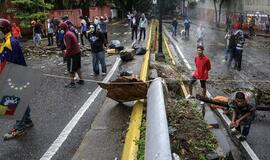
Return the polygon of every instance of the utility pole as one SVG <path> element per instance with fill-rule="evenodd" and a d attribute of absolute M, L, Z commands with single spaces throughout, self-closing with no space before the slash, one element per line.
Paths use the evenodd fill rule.
<path fill-rule="evenodd" d="M 159 0 L 159 36 L 158 51 L 158 59 L 160 60 L 165 59 L 165 57 L 163 53 L 162 42 L 163 39 L 162 34 L 162 21 L 163 9 L 164 5 L 163 4 L 164 0 Z"/>

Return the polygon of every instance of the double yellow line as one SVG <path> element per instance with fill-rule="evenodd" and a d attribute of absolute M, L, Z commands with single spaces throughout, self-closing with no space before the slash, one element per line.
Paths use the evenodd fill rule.
<path fill-rule="evenodd" d="M 143 109 L 143 102 L 141 101 L 136 101 L 133 107 L 133 110 L 131 114 L 129 126 L 128 131 L 126 136 L 125 141 L 124 147 L 121 159 L 124 160 L 135 160 L 137 159 L 138 145 L 136 145 L 135 141 L 140 139 L 140 128 L 142 119 Z M 153 22 L 152 20 L 150 27 L 149 35 L 146 47 L 147 49 L 147 51 L 145 55 L 144 56 L 144 61 L 141 67 L 140 75 L 140 79 L 144 81 L 146 81 L 148 77 L 148 72 L 150 55 L 151 39 Z"/>

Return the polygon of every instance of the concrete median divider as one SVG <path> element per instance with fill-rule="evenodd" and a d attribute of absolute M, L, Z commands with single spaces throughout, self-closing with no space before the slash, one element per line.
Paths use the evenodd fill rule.
<path fill-rule="evenodd" d="M 148 90 L 147 97 L 148 97 L 147 102 L 147 106 L 146 127 L 146 134 L 145 155 L 145 160 L 172 160 L 169 135 L 167 119 L 165 105 L 163 90 L 163 82 L 161 78 L 156 78 L 151 84 Z"/>
<path fill-rule="evenodd" d="M 130 121 L 128 131 L 126 135 L 125 142 L 123 150 L 121 159 L 124 160 L 136 160 L 137 158 L 137 156 L 138 146 L 137 146 L 135 141 L 139 139 L 140 137 L 140 128 L 142 119 L 143 109 L 143 105 L 144 105 L 143 101 L 135 101 L 130 119 Z M 153 22 L 151 22 L 150 28 L 149 30 L 148 39 L 146 47 L 147 51 L 145 55 L 144 56 L 144 60 L 142 66 L 141 65 L 140 78 L 141 80 L 146 81 L 148 76 L 148 72 L 150 55 L 151 37 Z"/>

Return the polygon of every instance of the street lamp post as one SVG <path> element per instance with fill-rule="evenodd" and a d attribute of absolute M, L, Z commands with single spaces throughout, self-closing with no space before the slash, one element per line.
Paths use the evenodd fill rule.
<path fill-rule="evenodd" d="M 163 37 L 162 36 L 162 23 L 163 7 L 164 7 L 163 4 L 164 0 L 159 0 L 159 41 L 158 45 L 159 43 L 158 48 L 158 59 L 160 60 L 165 59 L 165 57 L 163 53 L 162 42 Z"/>

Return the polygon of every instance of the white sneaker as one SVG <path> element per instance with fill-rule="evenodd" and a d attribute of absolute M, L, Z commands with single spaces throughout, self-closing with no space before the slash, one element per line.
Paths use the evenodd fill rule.
<path fill-rule="evenodd" d="M 105 76 L 107 73 L 102 72 L 102 76 Z"/>
<path fill-rule="evenodd" d="M 194 96 L 189 94 L 189 95 L 186 96 L 186 99 L 194 99 L 195 97 Z"/>

